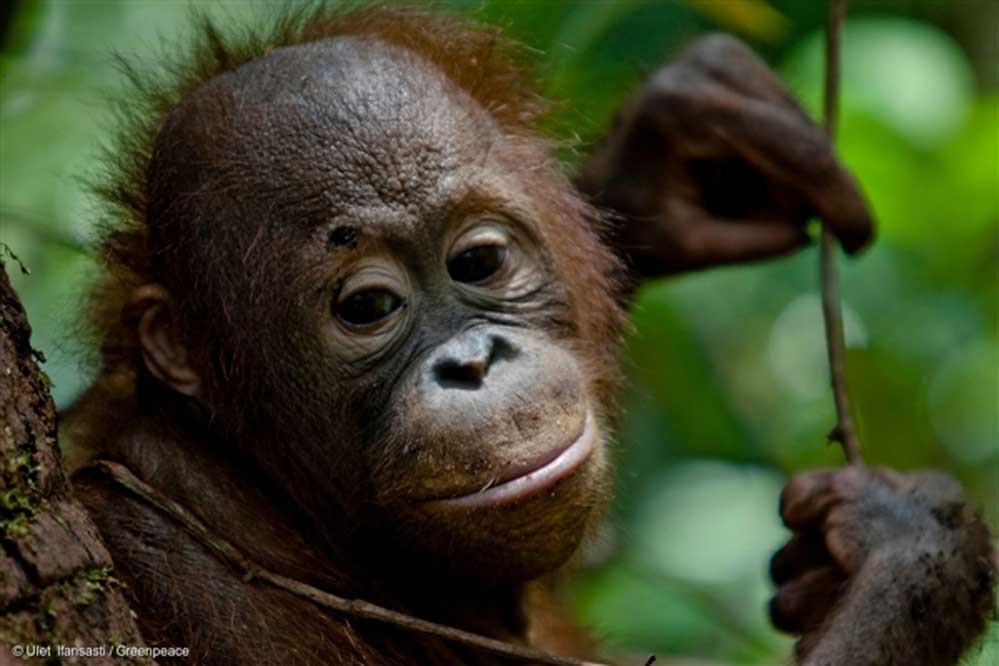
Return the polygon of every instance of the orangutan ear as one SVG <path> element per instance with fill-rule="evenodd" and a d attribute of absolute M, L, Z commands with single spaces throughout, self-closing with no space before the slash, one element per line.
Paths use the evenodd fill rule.
<path fill-rule="evenodd" d="M 136 320 L 137 332 L 145 365 L 152 375 L 179 393 L 196 398 L 201 398 L 203 384 L 202 378 L 191 362 L 191 356 L 181 337 L 170 293 L 160 284 L 147 284 L 136 288 L 126 309 L 126 317 Z"/>

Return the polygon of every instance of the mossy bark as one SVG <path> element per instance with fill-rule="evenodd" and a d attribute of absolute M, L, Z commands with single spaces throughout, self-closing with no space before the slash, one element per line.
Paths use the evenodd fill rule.
<path fill-rule="evenodd" d="M 144 645 L 130 609 L 113 574 L 110 556 L 86 510 L 71 497 L 57 447 L 55 413 L 46 378 L 38 366 L 38 354 L 30 347 L 30 329 L 22 305 L 12 288 L 3 264 L 0 260 L 0 666 L 23 663 L 82 664 L 153 663 L 115 658 L 114 653 L 97 658 L 58 657 L 56 646 L 89 647 L 123 645 Z M 28 659 L 16 656 L 20 649 L 31 645 L 51 646 L 48 655 Z"/>

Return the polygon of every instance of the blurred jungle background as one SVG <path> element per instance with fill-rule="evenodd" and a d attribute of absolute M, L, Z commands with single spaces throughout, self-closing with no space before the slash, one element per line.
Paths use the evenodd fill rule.
<path fill-rule="evenodd" d="M 786 260 L 664 280 L 645 289 L 636 303 L 624 358 L 632 380 L 623 400 L 618 491 L 612 513 L 580 580 L 568 591 L 574 614 L 619 652 L 688 655 L 709 664 L 783 664 L 792 642 L 769 628 L 765 614 L 767 557 L 785 539 L 775 508 L 782 483 L 793 470 L 841 463 L 841 452 L 824 441 L 833 421 L 817 288 L 817 252 L 812 248 Z M 840 153 L 862 183 L 880 222 L 878 242 L 861 258 L 841 264 L 850 381 L 868 461 L 906 469 L 930 466 L 949 470 L 964 482 L 995 528 L 999 525 L 999 79 L 999 4 L 984 0 L 872 0 L 854 2 L 845 28 Z M 96 155 L 114 123 L 108 98 L 122 84 L 112 53 L 152 63 L 158 54 L 175 48 L 187 25 L 189 1 L 4 0 L 0 7 L 0 239 L 32 271 L 29 277 L 7 265 L 27 308 L 58 405 L 69 405 L 89 377 L 73 332 L 80 291 L 94 268 L 87 244 L 100 211 L 84 185 L 101 168 Z M 596 138 L 622 99 L 642 78 L 697 35 L 719 29 L 737 34 L 760 51 L 816 116 L 822 87 L 824 2 L 786 0 L 677 0 L 672 2 L 531 0 L 445 2 L 506 26 L 513 35 L 537 49 L 546 90 L 561 101 L 553 130 L 586 143 Z M 217 2 L 198 6 L 239 21 L 262 11 L 263 2 Z M 999 664 L 999 632 L 996 628 L 968 664 Z"/>

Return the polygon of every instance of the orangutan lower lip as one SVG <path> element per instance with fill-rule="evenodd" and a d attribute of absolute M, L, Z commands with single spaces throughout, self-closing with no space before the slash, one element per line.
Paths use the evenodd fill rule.
<path fill-rule="evenodd" d="M 595 448 L 598 432 L 591 412 L 587 412 L 583 429 L 579 436 L 553 458 L 537 467 L 513 478 L 476 492 L 461 496 L 429 501 L 428 505 L 435 508 L 478 508 L 506 504 L 525 498 L 542 491 L 574 473 L 586 460 Z"/>

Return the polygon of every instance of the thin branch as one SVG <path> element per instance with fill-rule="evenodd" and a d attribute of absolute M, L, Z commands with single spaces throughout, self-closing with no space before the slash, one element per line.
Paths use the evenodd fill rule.
<path fill-rule="evenodd" d="M 830 441 L 839 441 L 849 464 L 862 465 L 861 447 L 853 423 L 844 366 L 844 336 L 836 270 L 835 255 L 837 243 L 834 235 L 827 227 L 823 227 L 820 246 L 821 294 L 829 365 L 837 418 L 836 424 L 829 436 Z M 826 34 L 826 63 L 824 109 L 824 121 L 827 133 L 832 141 L 836 129 L 840 76 L 840 59 L 841 27 L 846 14 L 847 0 L 829 0 Z"/>
<path fill-rule="evenodd" d="M 448 626 L 424 620 L 379 606 L 360 599 L 348 599 L 334 595 L 299 581 L 266 570 L 245 556 L 234 546 L 214 533 L 187 509 L 142 481 L 123 465 L 99 459 L 91 466 L 104 473 L 117 483 L 174 519 L 192 536 L 243 577 L 244 582 L 256 580 L 284 590 L 320 606 L 354 617 L 390 624 L 404 629 L 472 647 L 502 657 L 551 666 L 606 666 L 598 663 L 553 655 L 528 647 L 497 640 Z"/>

